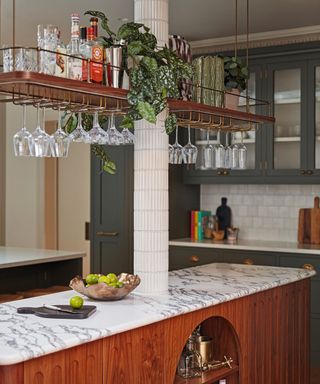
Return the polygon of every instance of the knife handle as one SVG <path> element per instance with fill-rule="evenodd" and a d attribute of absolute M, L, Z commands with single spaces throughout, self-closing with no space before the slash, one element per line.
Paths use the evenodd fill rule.
<path fill-rule="evenodd" d="M 21 314 L 33 314 L 35 312 L 35 308 L 31 307 L 19 307 L 21 308 L 17 308 L 17 312 Z"/>

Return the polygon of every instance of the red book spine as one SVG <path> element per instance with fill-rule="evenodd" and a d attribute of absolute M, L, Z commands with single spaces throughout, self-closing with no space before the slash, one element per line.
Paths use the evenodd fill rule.
<path fill-rule="evenodd" d="M 193 211 L 191 211 L 191 225 L 190 230 L 191 228 L 190 234 L 191 232 L 191 238 L 194 239 L 195 237 L 195 232 L 194 234 L 195 228 L 195 212 Z"/>

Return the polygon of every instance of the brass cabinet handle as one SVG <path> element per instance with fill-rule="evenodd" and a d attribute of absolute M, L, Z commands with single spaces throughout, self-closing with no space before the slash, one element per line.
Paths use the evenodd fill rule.
<path fill-rule="evenodd" d="M 229 175 L 229 171 L 225 170 L 223 173 L 223 175 Z"/>
<path fill-rule="evenodd" d="M 200 259 L 200 257 L 195 255 L 193 255 L 190 257 L 190 261 L 195 262 L 195 263 L 199 261 Z"/>
<path fill-rule="evenodd" d="M 243 260 L 243 264 L 248 265 L 253 265 L 254 263 L 252 259 L 248 258 Z"/>
<path fill-rule="evenodd" d="M 315 267 L 311 264 L 307 263 L 303 265 L 302 268 L 307 270 L 311 271 L 315 270 Z"/>
<path fill-rule="evenodd" d="M 306 173 L 306 171 L 304 170 L 300 170 L 300 174 L 303 175 L 307 174 Z"/>
<path fill-rule="evenodd" d="M 222 175 L 224 173 L 221 171 L 216 172 L 219 174 L 217 175 Z"/>
<path fill-rule="evenodd" d="M 312 175 L 313 173 L 313 171 L 312 170 L 308 170 L 306 171 L 307 175 Z"/>
<path fill-rule="evenodd" d="M 95 234 L 98 236 L 100 236 L 113 237 L 118 236 L 118 232 L 114 231 L 115 232 L 109 232 L 99 231 Z"/>

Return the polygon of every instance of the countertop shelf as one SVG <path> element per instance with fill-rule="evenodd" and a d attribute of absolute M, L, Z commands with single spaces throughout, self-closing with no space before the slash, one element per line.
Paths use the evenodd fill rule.
<path fill-rule="evenodd" d="M 125 113 L 129 106 L 127 99 L 128 90 L 111 87 L 34 72 L 18 71 L 12 72 L 0 73 L 0 93 L 7 96 L 12 96 L 8 99 L 3 99 L 4 102 L 12 101 L 18 104 L 27 102 L 34 105 L 39 103 L 47 108 L 60 106 L 62 108 L 75 111 L 86 111 L 97 110 L 102 112 L 120 114 Z M 250 123 L 262 123 L 267 122 L 271 123 L 275 121 L 274 117 L 249 113 L 243 111 L 211 106 L 189 101 L 169 99 L 168 102 L 170 112 L 175 113 L 182 126 L 191 121 L 192 128 L 199 128 L 204 127 L 217 129 L 217 122 L 222 131 L 228 129 L 237 130 L 241 129 L 246 130 L 252 129 Z"/>
<path fill-rule="evenodd" d="M 175 384 L 212 384 L 217 381 L 221 379 L 226 378 L 238 372 L 239 371 L 239 367 L 237 365 L 233 365 L 232 368 L 225 367 L 217 370 L 208 371 L 203 373 L 201 377 L 192 378 L 188 379 L 185 379 L 179 376 L 176 376 L 174 383 Z"/>

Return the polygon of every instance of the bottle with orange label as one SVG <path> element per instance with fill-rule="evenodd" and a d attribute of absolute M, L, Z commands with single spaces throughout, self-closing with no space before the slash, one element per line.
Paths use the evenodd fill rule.
<path fill-rule="evenodd" d="M 92 27 L 88 27 L 87 29 L 86 58 L 91 60 L 89 68 L 90 69 L 86 68 L 86 64 L 83 68 L 83 72 L 85 72 L 90 76 L 90 82 L 102 84 L 103 80 L 103 46 L 99 42 L 94 40 L 96 36 Z M 87 74 L 83 73 L 83 79 L 87 81 Z"/>

